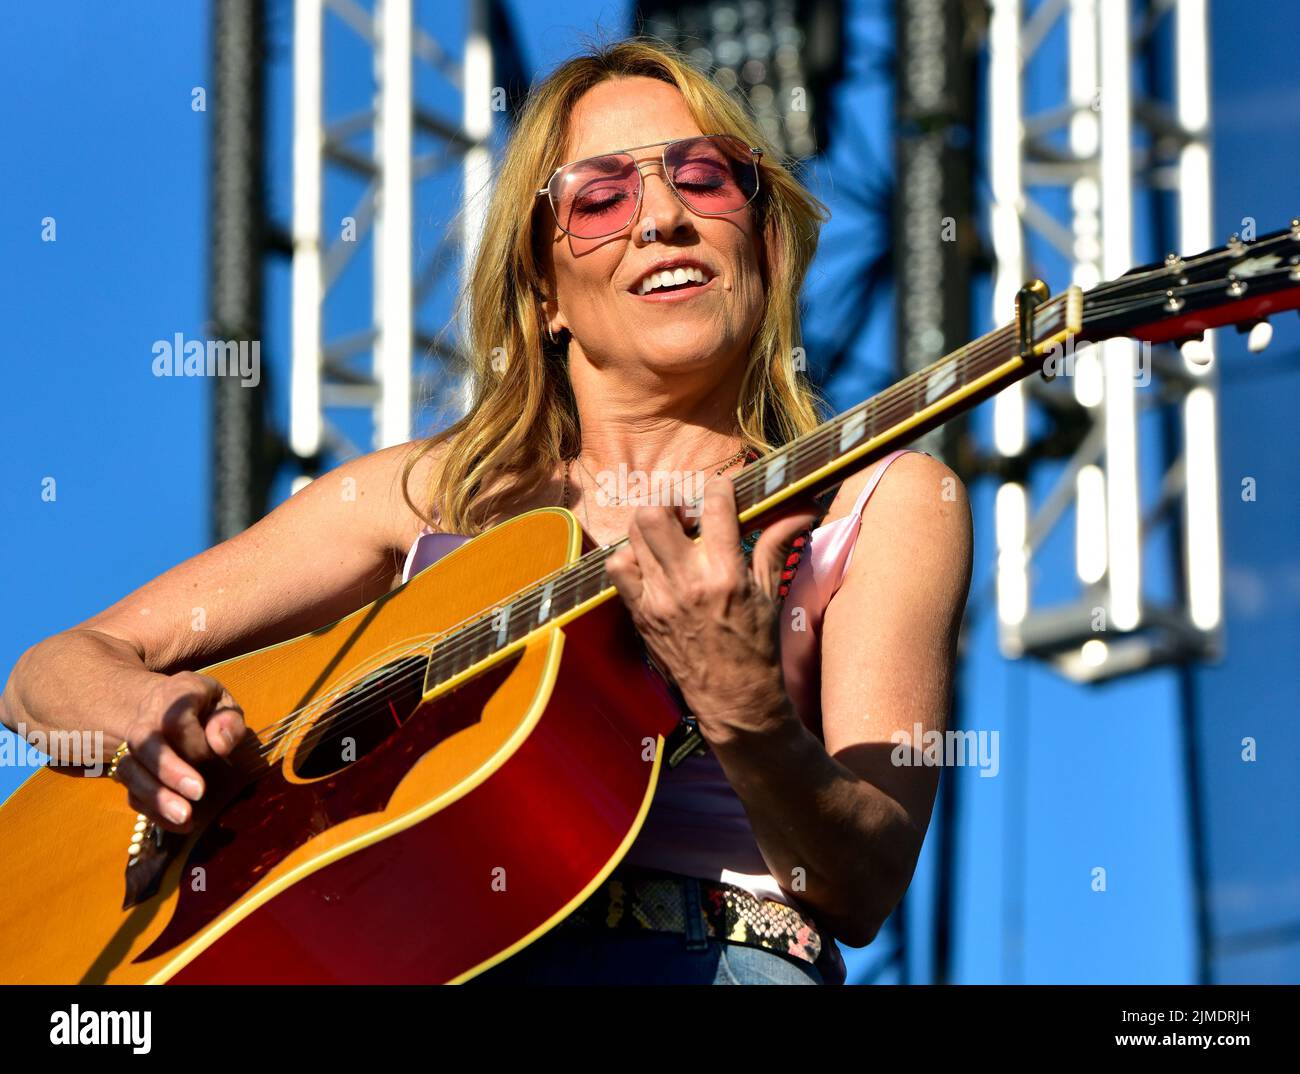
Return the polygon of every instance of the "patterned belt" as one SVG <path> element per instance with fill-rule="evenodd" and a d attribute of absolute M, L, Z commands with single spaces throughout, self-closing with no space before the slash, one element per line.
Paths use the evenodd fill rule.
<path fill-rule="evenodd" d="M 823 942 L 812 920 L 792 907 L 774 900 L 761 898 L 735 885 L 631 866 L 620 866 L 560 926 L 596 926 L 628 931 L 647 931 L 693 934 L 702 948 L 706 937 L 769 950 L 814 964 L 822 953 Z M 690 884 L 698 884 L 701 919 L 692 930 L 685 907 L 692 904 L 687 894 Z"/>

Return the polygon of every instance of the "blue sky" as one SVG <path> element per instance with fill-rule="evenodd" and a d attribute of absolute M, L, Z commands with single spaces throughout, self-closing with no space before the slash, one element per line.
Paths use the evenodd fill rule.
<path fill-rule="evenodd" d="M 0 575 L 0 676 L 31 643 L 83 619 L 207 544 L 211 456 L 208 385 L 200 379 L 158 379 L 151 374 L 153 340 L 202 336 L 206 307 L 208 114 L 191 111 L 191 90 L 209 84 L 208 4 L 153 1 L 108 5 L 51 0 L 10 10 L 0 56 L 0 127 L 5 133 L 0 183 L 0 299 L 5 331 L 0 343 L 4 571 Z M 1167 671 L 1090 691 L 1070 686 L 1038 667 L 1001 660 L 983 592 L 991 563 L 990 488 L 976 487 L 977 561 L 962 710 L 964 725 L 1001 733 L 1001 773 L 992 780 L 961 770 L 956 933 L 959 981 L 1187 981 L 1194 971 L 1186 774 L 1175 676 Z M 1297 460 L 1292 435 L 1300 322 L 1289 316 L 1265 357 L 1250 357 L 1233 333 L 1221 333 L 1224 374 L 1221 458 L 1225 488 L 1253 475 L 1262 491 L 1253 504 L 1224 493 L 1225 556 L 1229 581 L 1227 659 L 1195 676 L 1215 928 L 1243 938 L 1219 961 L 1230 979 L 1300 980 L 1297 759 L 1295 647 L 1300 631 L 1300 556 L 1297 552 Z M 1300 212 L 1300 77 L 1293 62 L 1300 12 L 1283 0 L 1213 6 L 1212 59 L 1215 130 L 1215 235 L 1226 236 L 1248 214 L 1266 232 Z M 575 30 L 617 33 L 627 24 L 628 4 L 570 1 L 545 7 L 515 2 L 522 40 L 535 71 L 569 54 Z M 809 285 L 814 310 L 837 273 L 837 251 L 865 225 L 834 192 L 842 155 L 812 175 L 815 191 L 837 211 Z M 879 383 L 892 347 L 892 313 L 884 300 L 833 396 L 844 407 Z M 838 92 L 881 161 L 889 161 L 889 88 L 852 63 L 853 80 Z M 926 962 L 935 847 L 927 846 L 912 893 L 911 959 L 917 975 Z M 283 112 L 273 116 L 272 207 L 286 209 L 287 134 Z M 868 0 L 850 3 L 852 40 L 879 40 L 883 25 Z M 269 361 L 282 361 L 286 328 L 282 315 L 268 330 Z M 1292 928 L 1290 946 L 1269 945 L 1250 936 L 1267 927 Z M 1242 736 L 1258 736 L 1261 760 L 1246 768 L 1237 754 Z M 1111 879 L 1104 896 L 1090 890 L 1090 871 L 1101 865 Z M 273 307 L 283 313 L 284 273 L 269 278 Z M 27 773 L 0 768 L 0 797 Z M 54 219 L 57 241 L 42 242 L 42 220 Z M 851 954 L 854 966 L 871 965 L 877 950 Z M 47 477 L 57 482 L 52 503 L 40 497 Z M 431 203 L 423 220 L 431 227 L 443 210 Z M 428 311 L 436 327 L 444 295 Z"/>

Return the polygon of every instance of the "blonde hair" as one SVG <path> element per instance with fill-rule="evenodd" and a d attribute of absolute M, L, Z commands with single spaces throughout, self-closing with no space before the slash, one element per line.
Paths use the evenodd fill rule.
<path fill-rule="evenodd" d="M 670 45 L 644 36 L 597 46 L 563 63 L 530 93 L 500 164 L 478 251 L 454 316 L 466 327 L 461 349 L 469 361 L 470 404 L 463 418 L 421 444 L 406 462 L 402 484 L 407 505 L 434 528 L 464 534 L 480 533 L 492 516 L 492 505 L 508 490 L 536 488 L 581 447 L 581 430 L 567 370 L 566 344 L 547 340 L 541 321 L 542 282 L 537 213 L 550 220 L 550 206 L 535 193 L 564 160 L 566 123 L 581 96 L 601 82 L 628 77 L 650 77 L 676 86 L 702 133 L 730 133 L 763 150 L 759 193 L 752 205 L 762 234 L 766 299 L 762 321 L 753 338 L 737 406 L 737 424 L 746 443 L 764 454 L 818 425 L 824 405 L 796 361 L 801 341 L 798 296 L 829 211 L 782 164 L 744 107 Z M 411 499 L 406 484 L 418 459 L 441 444 L 449 444 L 434 466 L 426 502 L 438 513 L 436 521 Z"/>

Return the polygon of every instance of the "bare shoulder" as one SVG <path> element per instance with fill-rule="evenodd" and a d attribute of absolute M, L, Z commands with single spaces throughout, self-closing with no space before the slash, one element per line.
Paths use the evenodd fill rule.
<path fill-rule="evenodd" d="M 870 517 L 872 526 L 890 519 L 915 522 L 928 517 L 943 516 L 951 526 L 963 517 L 969 523 L 969 502 L 965 485 L 954 471 L 940 460 L 919 451 L 911 451 L 895 459 L 881 478 L 863 513 L 864 522 Z M 848 478 L 842 484 L 824 520 L 830 522 L 849 514 L 867 483 L 873 479 L 880 465 L 876 462 Z"/>
<path fill-rule="evenodd" d="M 966 487 L 958 475 L 942 461 L 921 452 L 910 452 L 894 460 L 880 480 L 863 511 L 860 540 L 873 550 L 871 556 L 852 558 L 847 581 L 892 575 L 901 583 L 906 576 L 916 580 L 910 588 L 915 596 L 921 588 L 950 604 L 960 595 L 963 605 L 970 578 L 973 540 L 971 511 Z M 833 520 L 850 512 L 859 494 L 874 474 L 873 466 L 845 481 L 826 519 Z"/>
<path fill-rule="evenodd" d="M 430 493 L 437 468 L 450 448 L 450 442 L 444 441 L 430 446 L 427 440 L 413 441 L 374 453 L 377 472 L 380 476 L 387 474 L 388 488 L 387 494 L 394 512 L 393 523 L 399 546 L 406 548 L 419 534 L 427 523 L 416 508 L 425 515 L 433 515 Z"/>
<path fill-rule="evenodd" d="M 335 498 L 342 503 L 353 502 L 362 507 L 380 531 L 382 543 L 396 549 L 405 549 L 415 540 L 425 523 L 412 504 L 428 515 L 430 508 L 428 496 L 436 466 L 447 450 L 447 443 L 440 443 L 429 447 L 426 440 L 415 440 L 371 452 L 348 461 L 315 479 L 307 488 L 315 488 L 315 494 Z"/>

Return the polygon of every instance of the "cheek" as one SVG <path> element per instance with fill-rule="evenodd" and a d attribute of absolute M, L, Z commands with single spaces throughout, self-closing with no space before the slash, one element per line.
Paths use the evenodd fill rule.
<path fill-rule="evenodd" d="M 561 298 L 567 293 L 574 297 L 586 297 L 611 292 L 619 262 L 612 244 L 607 245 L 608 254 L 600 250 L 585 251 L 582 243 L 575 243 L 571 250 L 564 242 L 555 248 L 556 282 Z M 596 243 L 589 243 L 588 247 L 594 247 Z"/>

